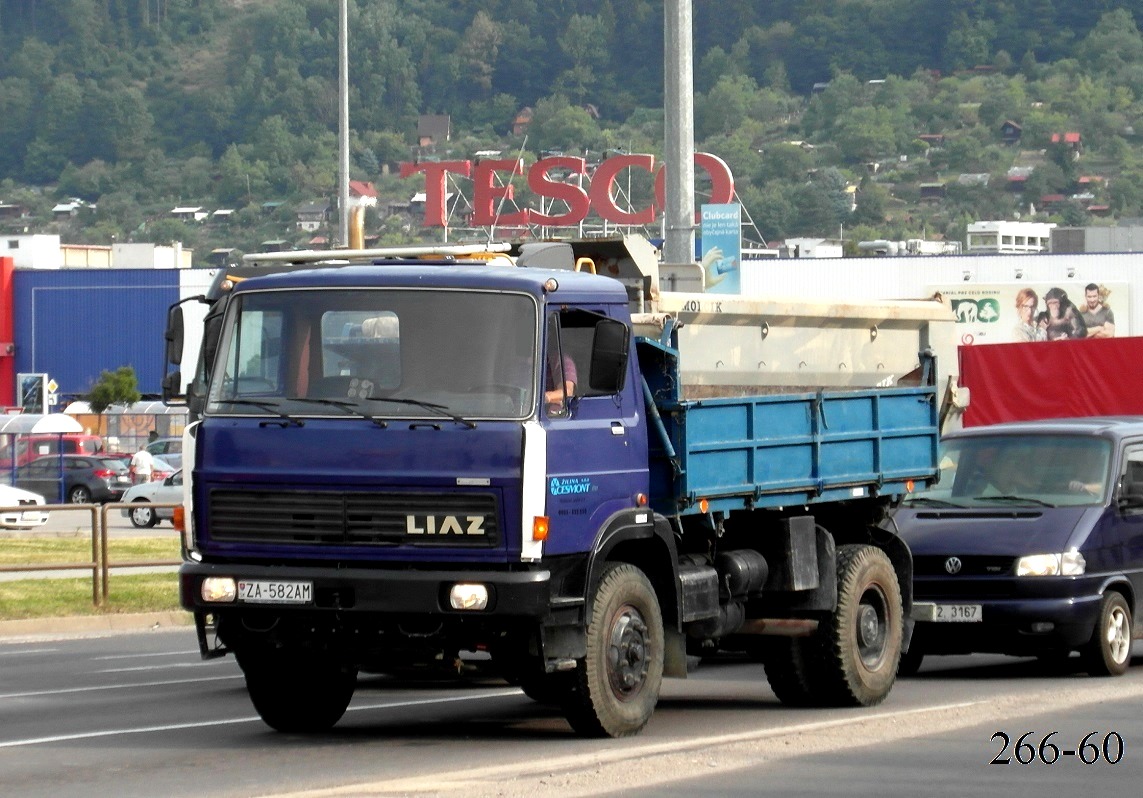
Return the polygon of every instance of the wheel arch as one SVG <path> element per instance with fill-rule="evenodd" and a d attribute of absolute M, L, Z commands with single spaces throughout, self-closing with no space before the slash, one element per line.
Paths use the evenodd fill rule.
<path fill-rule="evenodd" d="M 1099 592 L 1101 596 L 1109 592 L 1116 592 L 1121 594 L 1124 598 L 1132 615 L 1132 621 L 1133 631 L 1143 635 L 1143 620 L 1137 604 L 1138 597 L 1129 578 L 1124 575 L 1120 574 L 1108 578 L 1102 585 Z"/>
<path fill-rule="evenodd" d="M 585 617 L 590 617 L 595 593 L 606 566 L 615 563 L 627 563 L 639 568 L 647 577 L 656 593 L 665 626 L 678 629 L 679 617 L 677 578 L 677 551 L 673 531 L 668 520 L 655 514 L 647 523 L 635 523 L 631 513 L 621 513 L 611 518 L 598 536 L 590 557 L 585 588 Z"/>

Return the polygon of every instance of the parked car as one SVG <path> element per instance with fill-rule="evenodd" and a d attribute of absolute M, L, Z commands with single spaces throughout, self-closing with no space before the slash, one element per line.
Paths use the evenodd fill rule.
<path fill-rule="evenodd" d="M 42 525 L 48 521 L 50 513 L 34 509 L 0 512 L 0 527 L 11 529 L 27 529 Z M 44 496 L 20 488 L 0 483 L 0 507 L 28 506 L 29 508 L 46 504 Z"/>
<path fill-rule="evenodd" d="M 183 501 L 183 492 L 181 471 L 176 471 L 162 481 L 156 481 L 136 485 L 128 489 L 123 495 L 121 501 L 127 503 L 131 503 L 133 507 L 121 509 L 123 516 L 128 517 L 136 528 L 147 528 L 155 526 L 163 519 L 170 520 L 173 516 L 173 508 L 155 507 L 149 506 L 155 504 L 177 504 Z"/>
<path fill-rule="evenodd" d="M 153 455 L 163 456 L 169 454 L 182 454 L 182 437 L 167 437 L 154 440 L 147 444 L 147 450 Z"/>
<path fill-rule="evenodd" d="M 70 454 L 87 454 L 94 455 L 101 454 L 104 449 L 102 438 L 95 435 L 71 433 L 61 434 L 32 434 L 17 436 L 14 441 L 0 440 L 0 468 L 10 468 L 14 458 L 16 466 L 25 465 L 40 457 L 59 453 Z"/>
<path fill-rule="evenodd" d="M 984 652 L 1054 659 L 1079 650 L 1086 668 L 1092 675 L 1121 675 L 1130 664 L 1132 641 L 1143 636 L 1140 618 L 1143 599 L 1143 417 L 1073 419 L 1010 423 L 960 430 L 941 439 L 941 478 L 934 487 L 908 495 L 894 515 L 901 536 L 912 550 L 914 566 L 913 638 L 898 671 L 905 675 L 917 670 L 924 656 Z"/>
<path fill-rule="evenodd" d="M 168 459 L 169 456 L 153 456 L 152 477 L 152 481 L 160 483 L 179 470 L 179 466 L 172 464 Z M 174 456 L 181 457 L 179 454 Z"/>
<path fill-rule="evenodd" d="M 114 457 L 79 455 L 55 455 L 41 458 L 16 470 L 14 484 L 19 487 L 43 495 L 53 504 L 60 497 L 61 474 L 62 469 L 63 499 L 69 503 L 104 503 L 118 500 L 131 483 L 128 468 L 122 461 Z"/>

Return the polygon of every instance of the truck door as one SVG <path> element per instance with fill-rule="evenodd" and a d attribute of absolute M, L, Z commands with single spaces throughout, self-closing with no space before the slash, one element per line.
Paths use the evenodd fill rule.
<path fill-rule="evenodd" d="M 615 513 L 635 508 L 635 495 L 648 493 L 646 434 L 640 394 L 635 391 L 633 357 L 629 357 L 625 382 L 620 392 L 593 390 L 590 383 L 592 347 L 597 323 L 606 317 L 594 311 L 566 309 L 549 313 L 546 326 L 544 390 L 555 392 L 545 397 L 543 423 L 546 428 L 546 513 L 551 522 L 545 555 L 587 551 L 605 522 Z M 563 385 L 570 389 L 571 395 L 561 400 Z"/>

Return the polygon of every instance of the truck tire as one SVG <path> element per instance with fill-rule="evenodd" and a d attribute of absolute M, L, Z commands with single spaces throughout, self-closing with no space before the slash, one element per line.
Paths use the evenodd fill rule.
<path fill-rule="evenodd" d="M 664 649 L 663 620 L 656 594 L 644 573 L 631 564 L 614 564 L 604 571 L 594 598 L 586 635 L 586 656 L 577 663 L 572 690 L 566 693 L 563 705 L 565 716 L 574 730 L 583 737 L 622 737 L 637 734 L 649 720 L 657 703 L 663 675 Z"/>
<path fill-rule="evenodd" d="M 772 691 L 783 705 L 798 707 L 814 706 L 819 700 L 810 681 L 810 669 L 807 662 L 807 639 L 778 637 L 767 641 L 763 656 L 764 669 Z"/>
<path fill-rule="evenodd" d="M 256 710 L 265 723 L 279 732 L 292 733 L 311 733 L 327 731 L 338 722 L 346 710 L 354 692 L 356 680 L 356 670 L 313 660 L 289 661 L 290 656 L 303 656 L 292 652 L 286 652 L 272 659 L 263 657 L 240 657 L 240 664 L 244 671 L 249 695 Z"/>
<path fill-rule="evenodd" d="M 900 589 L 896 574 L 886 554 L 875 547 L 867 545 L 843 545 L 837 549 L 838 598 L 836 611 L 822 622 L 811 641 L 817 646 L 819 656 L 812 658 L 809 682 L 816 693 L 816 703 L 833 706 L 871 706 L 880 703 L 889 693 L 895 681 L 902 643 L 903 613 Z"/>

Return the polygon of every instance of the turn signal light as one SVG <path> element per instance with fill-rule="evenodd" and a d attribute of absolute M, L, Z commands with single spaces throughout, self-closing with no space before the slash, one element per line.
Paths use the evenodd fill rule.
<path fill-rule="evenodd" d="M 181 532 L 185 531 L 185 509 L 182 505 L 174 507 L 173 512 L 172 523 L 175 529 Z"/>
<path fill-rule="evenodd" d="M 549 528 L 549 518 L 545 516 L 535 516 L 533 522 L 532 539 L 535 541 L 544 541 L 548 538 Z"/>

